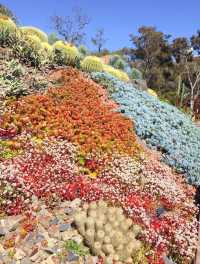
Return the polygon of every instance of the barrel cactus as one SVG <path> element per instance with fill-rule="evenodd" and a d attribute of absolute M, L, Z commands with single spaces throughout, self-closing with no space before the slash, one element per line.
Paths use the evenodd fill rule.
<path fill-rule="evenodd" d="M 14 22 L 9 18 L 5 16 L 1 15 L 0 16 L 0 45 L 3 46 L 8 46 L 12 45 L 12 43 L 13 37 L 14 37 L 17 30 L 17 28 Z"/>
<path fill-rule="evenodd" d="M 90 72 L 99 72 L 103 71 L 103 63 L 100 58 L 99 58 L 95 56 L 89 56 L 85 57 L 81 63 L 81 68 L 83 71 Z"/>
<path fill-rule="evenodd" d="M 25 26 L 27 27 L 20 27 L 19 30 L 28 35 L 35 36 L 37 36 L 40 40 L 42 42 L 48 42 L 48 38 L 47 34 L 40 30 L 40 29 L 33 27 Z"/>
<path fill-rule="evenodd" d="M 43 52 L 44 50 L 44 54 L 43 54 L 46 59 L 49 60 L 52 58 L 52 54 L 53 50 L 52 46 L 48 43 L 47 42 L 43 42 L 41 43 L 42 49 Z"/>
<path fill-rule="evenodd" d="M 108 73 L 122 81 L 128 82 L 129 80 L 129 79 L 128 75 L 124 72 L 120 70 L 116 69 L 111 66 L 107 65 L 104 65 L 103 70 Z"/>
<path fill-rule="evenodd" d="M 85 203 L 82 210 L 78 211 L 75 215 L 75 223 L 80 233 L 84 238 L 86 243 L 91 249 L 92 253 L 103 258 L 105 263 L 121 262 L 126 263 L 132 263 L 135 256 L 142 246 L 142 243 L 135 237 L 141 232 L 141 228 L 137 225 L 134 225 L 131 219 L 127 218 L 123 213 L 123 209 L 116 207 L 112 207 L 102 200 L 98 202 L 93 202 L 89 204 Z"/>
<path fill-rule="evenodd" d="M 66 44 L 62 41 L 58 41 L 54 43 L 53 48 L 54 59 L 56 63 L 61 64 L 70 65 L 74 66 L 78 63 L 80 56 L 78 49 L 76 47 L 69 44 Z"/>

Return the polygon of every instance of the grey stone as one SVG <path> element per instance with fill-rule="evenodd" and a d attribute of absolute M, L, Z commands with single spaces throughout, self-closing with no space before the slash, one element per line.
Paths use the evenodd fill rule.
<path fill-rule="evenodd" d="M 55 217 L 55 219 L 54 217 L 51 221 L 50 219 L 50 225 L 57 225 L 59 223 L 59 219 Z"/>
<path fill-rule="evenodd" d="M 2 227 L 0 227 L 0 237 L 3 236 L 5 236 L 8 231 L 6 231 L 6 229 Z"/>
<path fill-rule="evenodd" d="M 68 207 L 66 209 L 65 207 L 64 213 L 68 215 L 69 215 L 73 214 L 74 210 L 72 209 L 74 208 Z"/>
<path fill-rule="evenodd" d="M 36 244 L 37 243 L 38 243 L 45 239 L 45 237 L 41 234 L 37 234 L 34 240 Z"/>
<path fill-rule="evenodd" d="M 58 247 L 54 247 L 50 248 L 51 247 L 47 248 L 44 248 L 44 251 L 49 254 L 56 254 L 58 250 Z"/>
<path fill-rule="evenodd" d="M 62 232 L 63 232 L 71 228 L 71 224 L 65 223 L 67 224 L 63 223 L 65 224 L 61 224 L 59 227 L 59 231 Z"/>
<path fill-rule="evenodd" d="M 67 261 L 71 262 L 74 261 L 78 261 L 79 257 L 79 256 L 70 251 L 68 252 Z"/>
<path fill-rule="evenodd" d="M 32 263 L 30 259 L 31 258 L 25 257 L 26 258 L 22 259 L 20 264 L 31 264 Z"/>

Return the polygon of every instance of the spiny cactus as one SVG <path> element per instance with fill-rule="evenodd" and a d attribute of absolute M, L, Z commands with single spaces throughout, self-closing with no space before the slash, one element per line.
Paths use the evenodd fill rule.
<path fill-rule="evenodd" d="M 140 233 L 141 229 L 138 225 L 134 225 L 131 219 L 125 217 L 121 208 L 113 207 L 110 206 L 105 202 L 101 200 L 98 202 L 93 202 L 89 204 L 85 203 L 82 210 L 79 210 L 75 215 L 75 223 L 80 233 L 84 238 L 86 243 L 90 248 L 93 254 L 103 257 L 105 263 L 110 263 L 121 261 L 124 263 L 130 263 L 133 261 L 132 259 L 141 247 L 142 245 L 140 241 L 135 238 Z"/>
<path fill-rule="evenodd" d="M 33 49 L 34 50 L 38 51 L 42 49 L 41 41 L 40 40 L 37 36 L 33 35 L 27 35 L 25 39 L 26 39 L 27 42 Z"/>
<path fill-rule="evenodd" d="M 43 42 L 41 43 L 42 49 L 44 52 L 44 57 L 48 59 L 51 59 L 52 57 L 53 48 L 50 44 L 46 42 Z"/>
<path fill-rule="evenodd" d="M 40 29 L 33 27 L 25 26 L 27 27 L 20 27 L 19 30 L 28 35 L 35 36 L 36 36 L 43 42 L 48 42 L 48 38 L 47 34 L 40 30 Z"/>
<path fill-rule="evenodd" d="M 120 70 L 116 69 L 109 65 L 104 65 L 103 68 L 104 71 L 119 79 L 120 80 L 127 82 L 129 81 L 129 79 L 128 75 L 124 72 Z"/>
<path fill-rule="evenodd" d="M 9 18 L 5 16 L 1 15 L 0 16 L 0 45 L 3 46 L 12 46 L 12 44 L 15 40 L 12 38 L 14 37 L 17 30 L 17 28 L 14 22 Z"/>
<path fill-rule="evenodd" d="M 76 47 L 69 44 L 66 44 L 62 41 L 58 41 L 54 43 L 53 48 L 54 57 L 56 62 L 60 64 L 63 64 L 75 66 L 78 63 L 80 56 L 78 49 Z"/>
<path fill-rule="evenodd" d="M 83 71 L 90 72 L 101 72 L 103 69 L 103 63 L 100 58 L 99 58 L 95 56 L 86 56 L 81 63 L 81 67 Z"/>

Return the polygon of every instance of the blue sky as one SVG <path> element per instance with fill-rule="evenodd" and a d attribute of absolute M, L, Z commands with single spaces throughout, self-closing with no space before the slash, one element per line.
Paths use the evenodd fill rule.
<path fill-rule="evenodd" d="M 92 47 L 90 40 L 97 28 L 104 28 L 106 36 L 108 39 L 106 47 L 113 50 L 126 46 L 130 46 L 129 36 L 130 32 L 136 34 L 139 26 L 146 25 L 156 26 L 157 28 L 165 33 L 173 35 L 173 37 L 182 36 L 190 37 L 199 28 L 200 30 L 200 0 L 133 0 L 60 0 L 0 0 L 1 3 L 6 5 L 14 11 L 18 17 L 22 25 L 32 25 L 38 27 L 47 32 L 52 32 L 53 30 L 50 21 L 50 17 L 55 14 L 65 15 L 69 15 L 73 7 L 80 6 L 84 11 L 91 18 L 91 22 L 87 29 L 87 44 L 91 49 Z"/>

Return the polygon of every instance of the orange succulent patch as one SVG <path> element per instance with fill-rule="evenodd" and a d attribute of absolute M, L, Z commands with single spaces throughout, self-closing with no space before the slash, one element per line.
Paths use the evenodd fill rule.
<path fill-rule="evenodd" d="M 6 129 L 14 125 L 19 133 L 26 132 L 41 138 L 52 136 L 64 138 L 71 142 L 79 144 L 82 150 L 87 153 L 96 150 L 109 152 L 114 149 L 131 154 L 137 153 L 139 149 L 136 140 L 132 122 L 128 119 L 124 118 L 121 114 L 115 111 L 116 105 L 107 99 L 104 93 L 100 90 L 98 85 L 87 79 L 80 73 L 77 70 L 71 69 L 61 71 L 64 81 L 64 86 L 58 89 L 50 88 L 44 95 L 32 95 L 25 97 L 18 101 L 11 103 L 10 107 L 3 117 L 3 128 Z"/>

